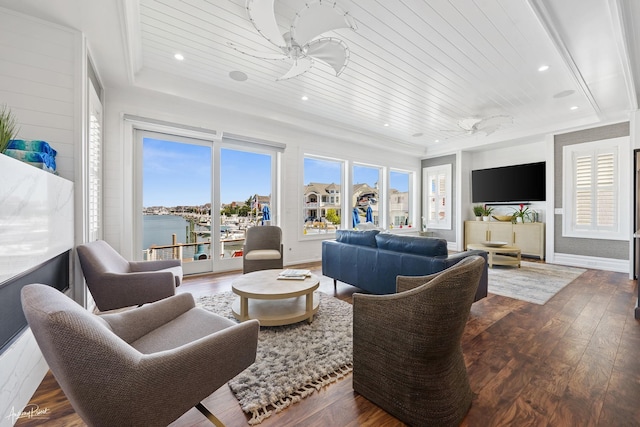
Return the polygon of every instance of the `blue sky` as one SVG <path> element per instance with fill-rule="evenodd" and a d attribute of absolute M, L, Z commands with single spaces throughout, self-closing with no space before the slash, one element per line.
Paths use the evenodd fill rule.
<path fill-rule="evenodd" d="M 145 138 L 143 145 L 143 207 L 154 206 L 202 205 L 211 201 L 211 147 Z M 271 159 L 269 155 L 226 149 L 221 149 L 221 202 L 244 201 L 253 194 L 267 195 L 271 194 Z M 340 162 L 335 162 L 306 158 L 304 164 L 304 184 L 311 182 L 330 183 L 340 183 Z M 354 169 L 354 183 L 366 183 L 372 187 L 378 179 L 378 169 L 357 165 Z M 408 191 L 407 175 L 391 172 L 390 187 L 402 191 Z"/>

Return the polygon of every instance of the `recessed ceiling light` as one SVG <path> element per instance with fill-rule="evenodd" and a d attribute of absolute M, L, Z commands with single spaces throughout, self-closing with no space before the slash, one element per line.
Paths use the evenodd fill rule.
<path fill-rule="evenodd" d="M 308 96 L 305 95 L 300 98 L 304 101 L 305 101 L 309 99 Z"/>
<path fill-rule="evenodd" d="M 249 78 L 248 77 L 244 72 L 238 71 L 232 71 L 229 73 L 229 77 L 234 80 L 237 81 L 241 81 L 239 82 L 245 81 Z"/>
<path fill-rule="evenodd" d="M 570 106 L 570 110 L 576 110 L 580 107 L 576 106 L 572 106 L 571 108 Z"/>
<path fill-rule="evenodd" d="M 386 123 L 385 122 L 384 127 L 389 127 L 389 125 L 390 124 Z"/>
<path fill-rule="evenodd" d="M 184 56 L 182 54 L 178 53 L 177 52 L 174 56 L 175 59 L 179 61 L 180 61 L 184 60 Z"/>
<path fill-rule="evenodd" d="M 439 143 L 440 142 L 437 138 L 434 142 Z"/>
<path fill-rule="evenodd" d="M 539 73 L 540 72 L 548 71 L 549 67 L 548 65 L 543 65 L 538 68 Z"/>

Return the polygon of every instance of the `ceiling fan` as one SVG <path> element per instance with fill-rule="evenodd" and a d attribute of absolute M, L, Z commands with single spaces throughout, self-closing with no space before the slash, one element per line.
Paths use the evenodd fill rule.
<path fill-rule="evenodd" d="M 472 135 L 481 132 L 485 133 L 486 135 L 490 135 L 499 129 L 505 126 L 513 123 L 513 118 L 508 115 L 496 115 L 484 118 L 472 117 L 458 120 L 457 125 L 460 129 L 450 130 L 444 130 L 444 132 L 461 133 Z"/>
<path fill-rule="evenodd" d="M 249 19 L 257 31 L 279 50 L 271 52 L 257 52 L 246 49 L 230 42 L 226 43 L 237 51 L 253 57 L 269 60 L 284 60 L 292 62 L 291 69 L 277 80 L 285 80 L 302 75 L 313 67 L 315 59 L 334 68 L 337 77 L 345 69 L 349 59 L 349 49 L 343 41 L 334 37 L 319 37 L 325 33 L 334 29 L 346 28 L 357 29 L 355 22 L 348 12 L 344 12 L 334 1 L 316 0 L 306 2 L 303 8 L 297 12 L 287 32 L 282 33 L 276 21 L 274 7 L 274 0 L 247 0 L 246 7 Z"/>

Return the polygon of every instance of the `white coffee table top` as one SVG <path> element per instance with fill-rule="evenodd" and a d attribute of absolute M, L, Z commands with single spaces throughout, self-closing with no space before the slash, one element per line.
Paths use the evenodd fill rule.
<path fill-rule="evenodd" d="M 319 280 L 317 276 L 312 274 L 304 280 L 283 280 L 276 278 L 283 271 L 279 269 L 266 270 L 258 271 L 245 274 L 239 277 L 232 282 L 232 289 L 234 293 L 243 297 L 257 299 L 276 299 L 291 298 L 308 294 L 312 290 L 319 288 Z"/>

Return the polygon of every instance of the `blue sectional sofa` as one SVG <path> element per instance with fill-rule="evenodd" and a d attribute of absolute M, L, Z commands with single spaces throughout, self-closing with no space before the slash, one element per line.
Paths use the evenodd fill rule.
<path fill-rule="evenodd" d="M 377 230 L 360 231 L 348 230 L 336 230 L 336 240 L 327 240 L 322 242 L 322 274 L 334 279 L 334 286 L 337 280 L 357 287 L 374 294 L 390 294 L 396 292 L 396 275 L 413 276 L 427 275 L 439 272 L 455 264 L 466 256 L 479 255 L 486 259 L 487 252 L 472 250 L 449 255 L 446 240 L 434 238 L 381 233 Z M 485 267 L 475 298 L 476 301 L 487 296 L 487 288 L 488 280 L 486 262 Z"/>

